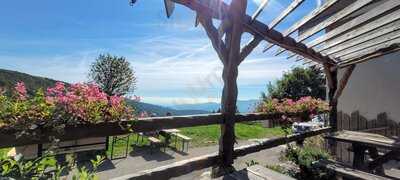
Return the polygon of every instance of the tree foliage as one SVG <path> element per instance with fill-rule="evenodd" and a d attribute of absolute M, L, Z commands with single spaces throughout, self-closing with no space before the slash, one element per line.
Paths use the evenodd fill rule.
<path fill-rule="evenodd" d="M 89 78 L 95 82 L 104 92 L 111 96 L 114 95 L 124 95 L 129 92 L 131 92 L 135 89 L 136 83 L 136 78 L 133 70 L 131 69 L 130 64 L 124 57 L 113 56 L 109 54 L 101 54 L 91 66 L 89 74 Z"/>
<path fill-rule="evenodd" d="M 262 92 L 262 97 L 265 101 L 265 99 L 282 99 L 287 98 L 291 99 L 296 100 L 300 99 L 301 97 L 310 96 L 316 98 L 325 99 L 326 93 L 325 82 L 325 78 L 322 71 L 318 69 L 310 67 L 309 68 L 295 67 L 289 72 L 285 73 L 281 79 L 280 79 L 273 85 L 270 81 L 267 87 L 267 94 Z"/>

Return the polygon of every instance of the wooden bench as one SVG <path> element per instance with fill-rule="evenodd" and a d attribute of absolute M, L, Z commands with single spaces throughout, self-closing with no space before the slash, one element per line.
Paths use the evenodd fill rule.
<path fill-rule="evenodd" d="M 151 153 L 153 153 L 153 150 L 156 148 L 160 149 L 162 146 L 164 149 L 164 153 L 165 151 L 165 146 L 163 142 L 159 139 L 155 137 L 149 136 L 148 139 L 150 143 Z"/>
<path fill-rule="evenodd" d="M 188 152 L 189 146 L 189 142 L 193 139 L 191 138 L 186 136 L 178 133 L 175 133 L 175 136 L 178 138 L 182 139 L 182 151 L 185 151 L 185 146 L 186 148 L 186 152 Z"/>
<path fill-rule="evenodd" d="M 336 176 L 336 179 L 352 179 L 371 180 L 388 180 L 393 178 L 389 178 L 376 175 L 372 174 L 362 171 L 354 169 L 349 166 L 343 164 L 339 162 L 328 160 L 321 160 L 317 162 L 316 161 L 316 165 L 322 167 L 326 168 L 326 169 L 334 172 Z"/>

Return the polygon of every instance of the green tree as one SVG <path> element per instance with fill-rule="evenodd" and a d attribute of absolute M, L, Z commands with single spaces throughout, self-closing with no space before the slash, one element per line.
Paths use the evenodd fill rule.
<path fill-rule="evenodd" d="M 109 95 L 124 95 L 129 92 L 133 92 L 136 86 L 136 78 L 133 70 L 131 69 L 130 64 L 124 57 L 113 56 L 109 54 L 101 54 L 91 66 L 89 74 L 89 78 L 95 82 L 103 91 Z"/>
<path fill-rule="evenodd" d="M 319 69 L 311 67 L 305 68 L 299 67 L 295 67 L 289 72 L 285 73 L 281 79 L 277 80 L 275 84 L 269 83 L 267 86 L 267 93 L 262 92 L 262 99 L 267 100 L 265 99 L 270 99 L 274 98 L 279 99 L 288 98 L 292 99 L 297 100 L 305 96 L 310 96 L 316 98 L 325 99 L 326 93 L 325 82 L 325 78 L 323 72 Z"/>

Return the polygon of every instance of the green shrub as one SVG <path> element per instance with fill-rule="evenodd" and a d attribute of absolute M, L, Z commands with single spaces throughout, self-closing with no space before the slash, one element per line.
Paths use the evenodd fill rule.
<path fill-rule="evenodd" d="M 42 157 L 37 158 L 33 160 L 25 160 L 21 154 L 14 157 L 0 157 L 0 179 L 17 179 L 26 180 L 30 179 L 37 180 L 48 179 L 57 180 L 61 179 L 61 172 L 68 167 L 62 166 L 58 164 L 54 156 L 50 155 L 46 155 Z M 104 162 L 104 158 L 98 155 L 95 160 L 91 160 L 92 167 L 91 171 L 84 167 L 79 168 L 77 173 L 73 175 L 73 180 L 94 180 L 98 179 L 95 175 L 97 168 Z"/>
<path fill-rule="evenodd" d="M 328 173 L 324 170 L 319 167 L 314 165 L 313 162 L 320 160 L 325 160 L 330 158 L 329 154 L 321 148 L 317 148 L 312 146 L 306 146 L 302 148 L 295 148 L 289 145 L 287 151 L 286 149 L 285 158 L 288 160 L 294 163 L 298 166 L 299 166 L 300 172 L 299 172 L 294 176 L 298 179 L 316 180 L 320 180 L 331 179 L 331 174 Z"/>

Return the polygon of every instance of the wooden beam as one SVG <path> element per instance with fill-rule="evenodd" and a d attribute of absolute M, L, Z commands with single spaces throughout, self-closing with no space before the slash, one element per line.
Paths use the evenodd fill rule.
<path fill-rule="evenodd" d="M 339 84 L 339 86 L 333 98 L 333 101 L 336 102 L 337 102 L 341 95 L 348 82 L 349 78 L 350 80 L 351 75 L 354 70 L 356 66 L 357 65 L 352 65 L 348 67 L 343 75 L 343 76 L 340 81 Z"/>
<path fill-rule="evenodd" d="M 366 28 L 370 29 L 369 25 L 365 27 L 360 27 L 363 25 L 374 20 L 376 18 L 378 18 L 384 15 L 393 10 L 397 10 L 400 5 L 400 1 L 394 0 L 389 0 L 377 6 L 371 10 L 347 22 L 331 31 L 327 32 L 326 34 L 315 39 L 306 44 L 309 48 L 314 47 L 326 41 L 338 36 L 342 35 L 347 32 L 351 30 L 361 30 L 362 28 Z"/>
<path fill-rule="evenodd" d="M 256 18 L 257 20 L 257 18 L 266 6 L 267 5 L 269 0 L 263 0 L 262 2 L 256 11 L 252 16 L 252 20 L 253 22 Z"/>
<path fill-rule="evenodd" d="M 394 31 L 390 33 L 383 35 L 380 37 L 368 39 L 365 41 L 361 43 L 356 46 L 346 49 L 339 51 L 330 55 L 332 57 L 340 59 L 340 58 L 348 55 L 353 54 L 368 48 L 371 47 L 393 40 L 400 38 L 400 30 L 396 31 Z"/>
<path fill-rule="evenodd" d="M 208 17 L 203 15 L 199 15 L 199 17 L 198 17 L 201 24 L 204 28 L 211 42 L 214 49 L 219 57 L 219 58 L 224 65 L 226 64 L 227 54 L 228 52 L 225 44 L 220 37 L 218 30 L 213 25 L 211 17 Z"/>
<path fill-rule="evenodd" d="M 259 35 L 261 36 L 267 41 L 277 45 L 304 57 L 319 63 L 322 63 L 335 64 L 335 61 L 334 61 L 328 57 L 324 56 L 310 48 L 307 48 L 303 43 L 299 43 L 294 40 L 294 39 L 290 37 L 286 37 L 277 31 L 273 29 L 269 29 L 266 25 L 258 21 L 254 21 L 250 26 L 249 23 L 244 23 L 245 27 L 249 30 L 247 31 L 251 33 L 254 35 Z M 246 17 L 244 22 L 249 22 L 250 17 Z"/>
<path fill-rule="evenodd" d="M 383 42 L 384 43 L 375 44 L 372 46 L 364 49 L 360 51 L 343 56 L 340 58 L 340 62 L 343 61 L 348 61 L 352 59 L 355 59 L 360 58 L 366 55 L 380 50 L 380 49 L 384 49 L 390 47 L 395 44 L 399 44 L 400 42 L 400 38 L 396 38 L 396 39 L 391 40 Z"/>
<path fill-rule="evenodd" d="M 312 48 L 308 48 L 302 43 L 297 43 L 293 38 L 284 36 L 276 30 L 268 28 L 268 26 L 264 24 L 257 20 L 251 23 L 251 17 L 247 15 L 242 19 L 242 23 L 245 27 L 246 31 L 254 35 L 257 35 L 262 37 L 266 40 L 270 42 L 278 45 L 293 52 L 303 56 L 311 60 L 321 63 L 335 64 L 335 61 L 331 60 L 329 57 L 323 56 L 319 53 L 315 52 Z M 207 7 L 195 0 L 172 0 L 175 2 L 183 5 L 195 11 L 200 14 L 205 14 L 214 18 L 219 19 L 223 18 L 223 15 L 221 18 L 221 14 L 228 14 L 228 5 L 224 2 L 221 1 L 216 7 Z"/>
<path fill-rule="evenodd" d="M 167 165 L 148 170 L 126 175 L 113 180 L 133 180 L 164 179 L 168 179 L 181 176 L 192 172 L 198 170 L 204 169 L 212 166 L 218 163 L 218 153 L 212 153 L 210 154 L 204 155 L 186 160 L 181 161 L 177 162 Z M 315 130 L 311 131 L 301 134 L 294 134 L 287 137 L 278 137 L 251 144 L 238 147 L 234 150 L 235 157 L 240 157 L 266 149 L 267 149 L 288 143 L 300 140 L 314 136 L 330 132 L 332 130 L 329 128 L 322 128 Z"/>
<path fill-rule="evenodd" d="M 331 41 L 327 42 L 326 45 L 331 47 L 326 48 L 324 45 L 324 50 L 320 51 L 322 53 L 326 55 L 330 55 L 341 51 L 358 45 L 366 41 L 377 38 L 381 37 L 388 34 L 389 33 L 400 30 L 400 20 L 385 25 L 379 28 L 370 31 L 364 34 L 360 35 L 356 37 L 343 36 L 343 37 L 347 37 L 346 41 L 341 41 L 340 43 L 336 43 L 339 42 L 337 40 L 341 39 L 340 37 Z M 336 46 L 330 46 L 332 41 L 335 41 Z M 369 25 L 371 25 L 372 21 Z"/>
<path fill-rule="evenodd" d="M 298 21 L 289 28 L 283 32 L 283 36 L 288 36 L 299 29 L 300 28 L 308 22 L 319 15 L 326 10 L 332 6 L 340 0 L 328 0 L 321 6 L 315 9 L 299 21 Z M 275 45 L 269 45 L 265 50 L 265 51 L 273 47 Z"/>
<path fill-rule="evenodd" d="M 254 50 L 263 39 L 262 37 L 258 36 L 254 37 L 253 38 L 247 45 L 245 45 L 242 49 L 240 55 L 240 63 Z"/>

